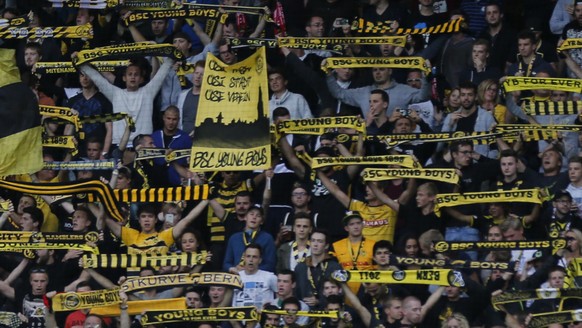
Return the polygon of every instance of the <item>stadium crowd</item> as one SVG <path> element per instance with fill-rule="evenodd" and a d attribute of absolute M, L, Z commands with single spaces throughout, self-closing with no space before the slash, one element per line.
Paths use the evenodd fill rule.
<path fill-rule="evenodd" d="M 133 133 L 123 121 L 84 124 L 85 139 L 77 139 L 78 154 L 73 156 L 68 149 L 44 148 L 44 162 L 118 160 L 121 164 L 113 170 L 42 170 L 31 175 L 8 177 L 15 181 L 41 183 L 98 179 L 117 189 L 137 189 L 212 184 L 209 199 L 192 202 L 119 203 L 126 221 L 117 223 L 98 203 L 88 203 L 83 199 L 26 194 L 1 189 L 2 200 L 12 202 L 4 207 L 0 222 L 2 231 L 77 233 L 99 232 L 97 246 L 102 254 L 163 254 L 208 251 L 208 262 L 190 267 L 147 267 L 131 273 L 121 269 L 79 267 L 83 249 L 36 249 L 34 259 L 12 252 L 0 252 L 0 302 L 3 311 L 20 314 L 9 327 L 141 327 L 139 317 L 127 314 L 127 301 L 184 297 L 188 308 L 243 306 L 290 311 L 286 315 L 264 314 L 259 321 L 189 322 L 159 325 L 155 327 L 526 327 L 532 314 L 582 309 L 579 299 L 537 299 L 505 306 L 502 311 L 493 308 L 490 297 L 501 292 L 542 288 L 579 288 L 582 277 L 575 277 L 564 287 L 568 265 L 582 256 L 582 147 L 578 132 L 564 132 L 539 141 L 497 139 L 493 144 L 479 144 L 467 139 L 448 142 L 414 142 L 390 146 L 374 136 L 419 133 L 492 131 L 498 124 L 582 124 L 578 115 L 527 115 L 520 105 L 525 101 L 579 101 L 581 94 L 554 90 L 502 92 L 503 81 L 512 76 L 570 78 L 582 78 L 582 49 L 555 50 L 564 39 L 582 38 L 582 1 L 562 0 L 303 0 L 222 0 L 221 5 L 262 7 L 271 19 L 246 13 L 232 13 L 208 35 L 204 19 L 168 19 L 121 23 L 132 12 L 121 5 L 106 9 L 52 8 L 49 2 L 37 0 L 3 0 L 2 18 L 11 19 L 32 12 L 30 27 L 92 24 L 93 39 L 3 39 L 0 47 L 14 49 L 21 77 L 41 105 L 71 107 L 81 116 L 128 112 L 136 122 Z M 187 160 L 136 160 L 137 151 L 145 148 L 190 149 L 204 80 L 205 59 L 210 52 L 229 65 L 239 62 L 254 52 L 254 48 L 231 45 L 226 38 L 325 37 L 359 36 L 350 28 L 355 17 L 389 26 L 386 36 L 399 27 L 426 28 L 461 17 L 466 21 L 456 33 L 410 34 L 404 47 L 387 44 L 346 46 L 342 51 L 281 48 L 267 48 L 270 121 L 332 116 L 360 116 L 365 123 L 367 137 L 339 138 L 340 134 L 358 135 L 348 129 L 331 130 L 317 137 L 288 133 L 272 144 L 272 168 L 262 171 L 190 172 Z M 130 274 L 144 276 L 223 271 L 241 276 L 242 290 L 217 285 L 151 289 L 122 296 L 120 317 L 106 317 L 90 314 L 89 309 L 52 313 L 48 301 L 55 292 L 113 289 Z M 507 269 L 460 268 L 465 287 L 415 284 L 347 283 L 332 278 L 335 270 L 416 270 L 427 266 L 395 263 L 393 255 L 409 258 L 509 262 Z M 78 73 L 40 74 L 34 69 L 37 62 L 70 61 L 78 52 L 102 46 L 142 41 L 173 44 L 194 68 L 182 86 L 177 71 L 181 63 L 153 57 L 130 58 L 129 66 L 102 73 L 89 64 L 79 65 Z M 424 168 L 455 168 L 461 178 L 458 184 L 407 178 L 364 183 L 359 165 L 325 167 L 312 171 L 303 156 L 324 157 L 412 154 Z M 545 189 L 547 199 L 544 203 L 496 202 L 448 207 L 438 217 L 435 211 L 437 194 L 526 189 Z M 432 242 L 549 240 L 557 237 L 566 238 L 566 247 L 557 251 L 529 249 L 435 253 Z M 320 70 L 328 57 L 423 57 L 432 68 L 430 75 L 419 69 L 387 68 Z M 43 125 L 48 136 L 73 135 L 74 129 L 45 118 Z M 339 318 L 297 317 L 297 310 L 339 310 Z M 549 327 L 582 327 L 581 320 Z M 219 4 L 218 0 L 204 0 L 196 3 Z"/>

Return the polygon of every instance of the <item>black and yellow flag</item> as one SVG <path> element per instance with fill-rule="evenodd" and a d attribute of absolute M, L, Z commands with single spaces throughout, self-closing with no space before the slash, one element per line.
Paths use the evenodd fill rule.
<path fill-rule="evenodd" d="M 42 129 L 40 124 L 41 118 L 36 98 L 30 89 L 25 84 L 21 82 L 19 72 L 15 64 L 14 50 L 8 49 L 0 49 L 0 148 L 2 152 L 0 156 L 0 176 L 35 173 L 43 168 L 41 136 Z"/>
<path fill-rule="evenodd" d="M 267 65 L 265 57 L 265 48 L 261 47 L 252 55 L 243 61 L 230 66 L 223 63 L 210 53 L 206 61 L 205 74 L 195 125 L 195 132 L 190 163 L 190 168 L 194 171 L 233 171 L 263 169 L 270 167 L 270 140 L 267 74 Z"/>

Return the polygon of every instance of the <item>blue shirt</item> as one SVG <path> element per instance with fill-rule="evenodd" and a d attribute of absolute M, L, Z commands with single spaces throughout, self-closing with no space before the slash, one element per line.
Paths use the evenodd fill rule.
<path fill-rule="evenodd" d="M 223 263 L 223 270 L 227 272 L 231 267 L 235 267 L 240 263 L 246 246 L 245 241 L 246 238 L 247 244 L 254 243 L 260 245 L 262 249 L 262 261 L 259 267 L 260 270 L 275 272 L 276 262 L 276 253 L 274 240 L 269 233 L 262 231 L 258 231 L 253 240 L 243 237 L 244 232 L 239 232 L 234 234 L 229 238 L 227 246 L 226 253 Z"/>

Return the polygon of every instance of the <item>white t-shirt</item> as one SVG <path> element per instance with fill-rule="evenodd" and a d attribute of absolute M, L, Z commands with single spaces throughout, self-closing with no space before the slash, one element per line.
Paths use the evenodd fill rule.
<path fill-rule="evenodd" d="M 576 203 L 578 207 L 579 211 L 582 211 L 582 187 L 576 187 L 571 184 L 569 184 L 565 190 L 569 192 L 573 199 Z"/>
<path fill-rule="evenodd" d="M 264 304 L 272 302 L 274 300 L 277 287 L 277 277 L 272 273 L 267 271 L 258 270 L 255 274 L 249 275 L 242 271 L 239 274 L 243 283 L 243 289 L 236 289 L 234 293 L 233 301 L 232 305 L 235 307 L 242 306 L 255 306 L 258 308 L 262 308 Z"/>

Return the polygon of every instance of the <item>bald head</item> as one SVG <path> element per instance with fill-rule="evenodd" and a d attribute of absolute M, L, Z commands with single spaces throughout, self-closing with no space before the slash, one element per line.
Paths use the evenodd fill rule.
<path fill-rule="evenodd" d="M 421 302 L 417 297 L 413 296 L 407 296 L 403 301 L 403 315 L 402 324 L 419 324 L 422 320 L 421 314 L 422 306 Z"/>

